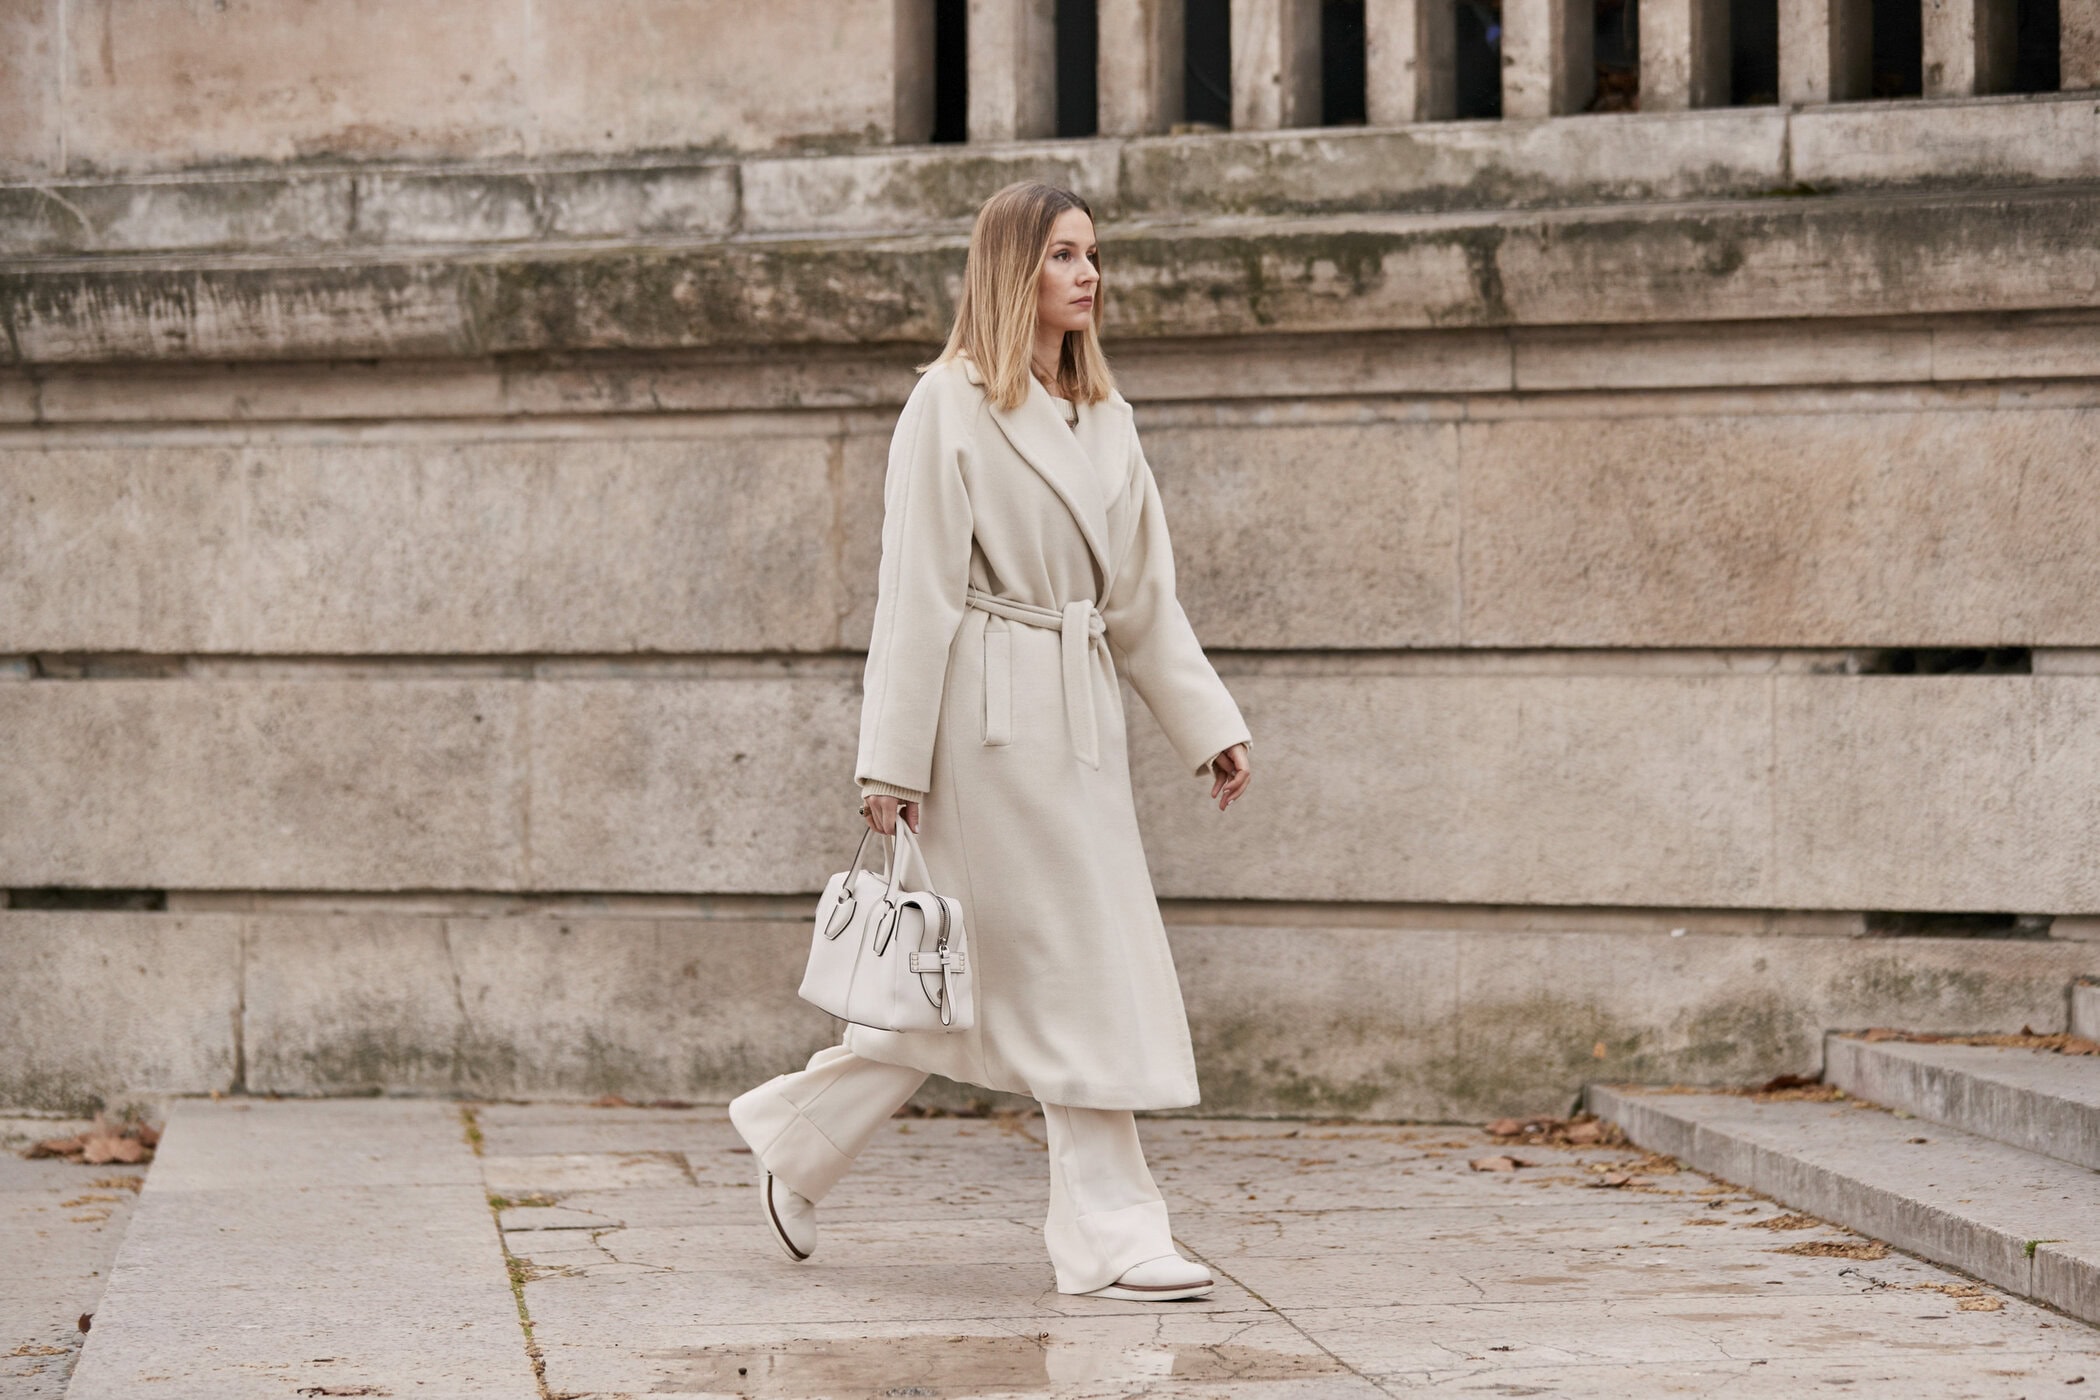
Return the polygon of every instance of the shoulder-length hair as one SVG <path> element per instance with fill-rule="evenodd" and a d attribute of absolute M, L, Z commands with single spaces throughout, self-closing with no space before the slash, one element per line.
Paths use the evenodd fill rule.
<path fill-rule="evenodd" d="M 922 370 L 967 355 L 984 379 L 988 397 L 1001 408 L 1014 409 L 1027 399 L 1038 316 L 1040 278 L 1054 222 L 1065 211 L 1076 208 L 1092 218 L 1091 209 L 1077 193 L 1040 183 L 1018 181 L 994 193 L 978 210 L 969 244 L 963 287 L 951 333 L 941 354 Z M 1090 405 L 1106 399 L 1115 386 L 1098 337 L 1104 297 L 1098 283 L 1088 327 L 1064 333 L 1056 378 L 1061 395 Z"/>

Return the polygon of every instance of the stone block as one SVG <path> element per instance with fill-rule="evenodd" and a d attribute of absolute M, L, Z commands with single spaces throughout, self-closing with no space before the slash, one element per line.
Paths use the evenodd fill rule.
<path fill-rule="evenodd" d="M 1232 127 L 1239 132 L 1319 125 L 1321 118 L 1321 32 L 1318 0 L 1230 0 Z"/>
<path fill-rule="evenodd" d="M 1185 0 L 1106 0 L 1097 6 L 1097 121 L 1101 135 L 1130 135 L 1166 132 L 1184 114 L 1185 62 Z"/>
<path fill-rule="evenodd" d="M 0 448 L 0 591 L 10 602 L 0 613 L 0 652 L 237 650 L 247 635 L 248 590 L 242 519 L 247 453 L 231 445 L 168 446 L 128 443 L 97 447 L 16 444 Z"/>
<path fill-rule="evenodd" d="M 615 153 L 658 150 L 743 149 L 885 143 L 893 137 L 896 104 L 893 0 L 782 0 L 755 7 L 732 0 L 537 0 L 531 10 L 532 102 L 538 152 Z"/>
<path fill-rule="evenodd" d="M 1869 106 L 1830 105 L 1796 112 L 1790 116 L 1792 178 L 1821 189 L 2095 180 L 2100 177 L 2100 117 L 2089 98 L 2030 96 L 2015 102 L 1880 103 Z"/>
<path fill-rule="evenodd" d="M 1449 119 L 1456 115 L 1456 60 L 1455 7 L 1451 0 L 1372 0 L 1365 6 L 1366 100 L 1368 123 L 1376 127 Z"/>
<path fill-rule="evenodd" d="M 860 705 L 856 687 L 839 679 L 719 679 L 675 681 L 567 681 L 533 687 L 531 722 L 533 888 L 779 893 L 818 890 L 851 853 L 859 794 L 852 781 Z"/>
<path fill-rule="evenodd" d="M 2100 88 L 2100 4 L 2093 0 L 2062 0 L 2060 7 L 2060 36 L 2059 49 L 2060 87 L 2065 92 L 2087 92 Z"/>
<path fill-rule="evenodd" d="M 1609 114 L 1582 122 L 1421 124 L 1400 129 L 1263 132 L 1129 142 L 1123 152 L 1122 216 L 1172 218 L 1478 208 L 1485 197 L 1501 208 L 1761 193 L 1782 180 L 1787 118 L 1778 112 L 1743 109 L 1669 115 Z"/>
<path fill-rule="evenodd" d="M 0 885 L 228 889 L 497 889 L 517 887 L 524 875 L 523 688 L 518 682 L 413 680 L 391 683 L 315 679 L 300 681 L 85 680 L 0 686 L 0 732 L 9 735 L 9 762 L 0 768 Z"/>
<path fill-rule="evenodd" d="M 1058 185 L 1080 193 L 1105 221 L 1119 205 L 1117 142 L 1097 141 L 968 147 L 963 155 L 954 147 L 785 158 L 751 157 L 740 163 L 742 230 L 748 233 L 847 232 L 877 228 L 904 230 L 939 228 L 967 231 L 981 202 L 1004 185 L 1028 178 Z M 959 290 L 962 266 L 959 260 L 953 268 Z"/>
<path fill-rule="evenodd" d="M 583 170 L 537 174 L 548 234 L 566 238 L 692 237 L 726 234 L 735 228 L 739 212 L 738 169 L 728 161 L 694 166 L 645 167 L 633 170 Z"/>
<path fill-rule="evenodd" d="M 1727 105 L 1730 94 L 1730 0 L 1651 0 L 1641 24 L 1639 90 L 1640 108 L 1644 112 L 1671 111 Z"/>
<path fill-rule="evenodd" d="M 1471 646 L 1782 646 L 2091 644 L 2100 567 L 2084 544 L 2100 511 L 2100 488 L 2089 469 L 2093 409 L 1953 410 L 1915 413 L 1798 413 L 1519 420 L 1467 424 L 1459 431 L 1465 524 L 1464 639 Z"/>
<path fill-rule="evenodd" d="M 1144 443 L 1177 545 L 1177 589 L 1199 635 L 1210 648 L 1396 647 L 1451 644 L 1457 638 L 1458 427 L 1450 423 L 1389 423 L 1305 426 L 1169 427 L 1146 432 Z"/>
<path fill-rule="evenodd" d="M 1983 1137 L 2100 1171 L 2100 1076 L 2078 1058 L 2015 1047 L 1877 1042 L 1832 1035 L 1825 1047 L 1825 1080 L 1855 1097 Z"/>
<path fill-rule="evenodd" d="M 237 916 L 36 911 L 0 909 L 0 1047 L 0 1105 L 81 1113 L 120 1106 L 133 1095 L 202 1093 L 234 1088 L 238 1080 L 243 920 Z"/>
<path fill-rule="evenodd" d="M 1871 0 L 1778 0 L 1780 101 L 1792 106 L 1861 100 L 1870 96 L 1872 72 Z"/>
<path fill-rule="evenodd" d="M 2009 90 L 2014 75 L 2019 41 L 2016 0 L 1922 0 L 1922 87 L 1925 98 L 1953 98 L 1977 96 Z"/>
<path fill-rule="evenodd" d="M 967 64 L 967 130 L 970 141 L 999 142 L 1050 137 L 1058 131 L 1055 0 L 969 0 L 966 24 Z"/>
<path fill-rule="evenodd" d="M 0 190 L 0 246 L 12 254 L 85 254 L 190 250 L 270 250 L 340 243 L 355 235 L 355 180 L 338 174 L 211 181 L 75 180 Z"/>
<path fill-rule="evenodd" d="M 521 154 L 526 150 L 524 110 L 535 76 L 528 68 L 523 13 L 503 0 L 475 0 L 434 9 L 415 0 L 369 0 L 317 7 L 294 0 L 240 0 L 224 5 L 169 8 L 146 0 L 66 7 L 65 77 L 68 162 L 89 169 L 169 169 L 188 165 L 309 159 L 313 157 L 431 159 Z"/>
<path fill-rule="evenodd" d="M 1424 1064 L 1427 1082 L 1466 1118 L 1563 1109 L 1589 1081 L 1740 1085 L 1787 1073 L 1814 1075 L 1821 1067 L 1824 1032 L 1836 1028 L 1891 1023 L 1931 1031 L 2052 1026 L 2062 1020 L 2060 980 L 2081 961 L 2076 950 L 2045 942 L 1995 945 L 1955 939 L 1872 939 L 1480 930 L 1457 935 L 1448 991 L 1387 991 L 1411 1004 L 1429 995 L 1449 996 L 1458 1017 L 1449 1057 Z M 1378 994 L 1367 987 L 1355 995 L 1375 1004 Z"/>
<path fill-rule="evenodd" d="M 2082 843 L 2064 834 L 2096 830 L 2100 812 L 2100 680 L 2069 676 L 1781 678 L 1774 679 L 1774 827 L 1778 872 L 1774 903 L 1788 907 L 2089 913 L 2100 909 L 2100 874 Z"/>
<path fill-rule="evenodd" d="M 1502 15 L 1502 114 L 1505 119 L 1546 117 L 1585 111 L 1594 93 L 1593 40 L 1594 9 L 1592 0 L 1507 0 Z"/>
<path fill-rule="evenodd" d="M 41 177 L 60 173 L 64 159 L 63 123 L 59 81 L 63 0 L 18 0 L 0 12 L 0 177 Z"/>
<path fill-rule="evenodd" d="M 781 434 L 778 421 L 741 434 L 311 442 L 255 446 L 109 444 L 0 450 L 0 584 L 19 603 L 0 620 L 0 651 L 111 650 L 294 653 L 738 652 L 827 650 L 839 645 L 844 535 L 831 529 L 841 449 L 838 439 Z"/>
<path fill-rule="evenodd" d="M 1142 822 L 1159 892 L 1165 897 L 1770 907 L 1770 716 L 1765 679 L 1757 677 L 1384 676 L 1362 673 L 1227 677 L 1253 734 L 1259 762 L 1251 801 L 1222 816 L 1204 802 L 1205 787 L 1181 772 L 1151 723 L 1134 720 L 1132 749 Z"/>
<path fill-rule="evenodd" d="M 615 1092 L 640 1101 L 669 1096 L 721 1102 L 835 1041 L 835 1022 L 793 996 L 807 950 L 807 926 L 795 921 L 545 915 L 502 917 L 398 917 L 347 915 L 258 915 L 249 953 L 244 1012 L 249 1087 L 256 1091 L 330 1095 L 365 1091 L 583 1097 Z"/>
<path fill-rule="evenodd" d="M 1231 926 L 1176 923 L 1169 932 L 1189 1017 L 1203 1103 L 1197 1112 L 1445 1120 L 1468 1119 L 1477 1107 L 1458 1073 L 1466 1009 L 1460 1001 L 1457 971 L 1466 935 L 1430 930 Z M 1278 977 L 1278 956 L 1288 959 L 1290 974 Z"/>
<path fill-rule="evenodd" d="M 0 286 L 0 314 L 9 320 L 16 358 L 26 363 L 460 357 L 478 352 L 466 280 L 459 264 L 422 261 L 381 266 L 335 262 L 325 266 L 251 265 L 63 269 L 13 276 Z"/>
<path fill-rule="evenodd" d="M 1264 759 L 1255 806 L 1217 815 L 1147 721 L 1134 721 L 1138 797 L 1159 894 L 1169 898 L 2093 913 L 2100 889 L 2063 832 L 2092 821 L 2094 677 L 1865 677 L 1393 673 L 1378 665 L 1227 669 Z M 17 817 L 0 835 L 0 884 L 211 890 L 585 890 L 789 893 L 818 889 L 853 835 L 851 755 L 860 702 L 847 674 L 773 678 L 731 669 L 646 679 L 468 680 L 85 680 L 0 686 L 0 721 L 16 742 L 0 798 Z"/>

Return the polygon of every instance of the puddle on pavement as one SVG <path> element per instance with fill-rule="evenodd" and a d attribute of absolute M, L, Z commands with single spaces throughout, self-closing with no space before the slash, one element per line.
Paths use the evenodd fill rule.
<path fill-rule="evenodd" d="M 850 1400 L 896 1397 L 956 1397 L 1001 1391 L 1026 1393 L 1077 1382 L 1125 1382 L 1168 1378 L 1193 1383 L 1231 1384 L 1339 1374 L 1345 1369 L 1327 1355 L 1286 1353 L 1239 1345 L 1128 1345 L 1049 1338 L 966 1336 L 910 1336 L 657 1351 L 648 1356 L 659 1364 L 658 1391 L 717 1392 L 764 1400 L 819 1396 Z"/>

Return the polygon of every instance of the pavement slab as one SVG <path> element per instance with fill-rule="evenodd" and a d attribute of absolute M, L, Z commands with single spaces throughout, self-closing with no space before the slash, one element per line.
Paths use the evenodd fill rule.
<path fill-rule="evenodd" d="M 719 1109 L 638 1112 L 510 1105 L 482 1112 L 490 1171 L 534 1201 L 502 1212 L 552 1396 L 943 1396 L 1363 1397 L 1420 1393 L 1569 1396 L 1724 1395 L 2029 1396 L 2084 1376 L 2100 1386 L 2100 1331 L 1633 1148 L 1503 1147 L 1476 1128 L 1147 1119 L 1142 1130 L 1184 1251 L 1209 1263 L 1221 1282 L 1210 1299 L 1161 1306 L 1057 1295 L 1040 1239 L 1048 1176 L 1038 1118 L 897 1119 L 821 1208 L 819 1254 L 801 1266 L 782 1258 L 760 1222 L 751 1159 Z M 631 1155 L 676 1152 L 692 1178 L 611 1184 Z M 1510 1172 L 1473 1171 L 1469 1161 L 1506 1152 L 1528 1164 Z M 1879 1257 L 1786 1253 L 1802 1243 Z"/>
<path fill-rule="evenodd" d="M 460 1400 L 534 1400 L 538 1393 L 500 1241 L 459 1109 L 450 1104 L 378 1100 L 173 1102 L 159 1153 L 111 1272 L 109 1285 L 67 1395 L 70 1400 L 134 1400 L 152 1396 L 271 1400 L 306 1395 L 428 1395 Z"/>
<path fill-rule="evenodd" d="M 822 1209 L 819 1254 L 802 1266 L 782 1258 L 759 1219 L 754 1164 L 720 1109 L 246 1100 L 177 1103 L 73 1384 L 79 1397 L 294 1397 L 334 1394 L 564 1400 L 634 1397 L 1055 1397 L 1059 1400 L 1365 1400 L 1398 1395 L 2032 1397 L 2100 1385 L 2100 1331 L 1661 1157 L 1628 1148 L 1509 1147 L 1472 1128 L 1149 1119 L 1141 1127 L 1185 1252 L 1209 1262 L 1220 1284 L 1206 1300 L 1153 1305 L 1057 1295 L 1040 1236 L 1048 1182 L 1039 1118 L 895 1119 Z M 1509 1171 L 1473 1170 L 1469 1161 L 1506 1154 L 1525 1164 Z M 0 1158 L 0 1189 L 27 1166 Z"/>
<path fill-rule="evenodd" d="M 77 1324 L 82 1315 L 95 1313 L 148 1168 L 143 1166 L 86 1166 L 53 1159 L 28 1160 L 19 1155 L 36 1141 L 70 1136 L 90 1126 L 86 1121 L 33 1117 L 0 1117 L 0 1398 L 30 1400 L 62 1396 L 85 1339 Z"/>

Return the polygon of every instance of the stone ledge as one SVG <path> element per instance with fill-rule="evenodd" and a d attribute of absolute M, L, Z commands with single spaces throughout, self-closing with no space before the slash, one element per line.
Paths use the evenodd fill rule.
<path fill-rule="evenodd" d="M 2100 1238 L 2091 1225 L 2091 1171 L 1941 1126 L 1918 1136 L 1918 1125 L 1852 1102 L 1756 1102 L 1744 1097 L 1651 1093 L 1597 1084 L 1586 1093 L 1589 1108 L 1620 1125 L 1634 1143 L 1793 1207 L 2095 1323 L 2100 1321 Z"/>
<path fill-rule="evenodd" d="M 1966 101 L 1859 103 L 1801 109 L 1747 108 L 1272 132 L 861 150 L 837 155 L 371 164 L 0 182 L 0 246 L 9 256 L 434 247 L 567 241 L 965 229 L 980 200 L 1011 179 L 1045 179 L 1082 191 L 1109 220 L 1507 209 L 1914 188 L 1970 189 L 2100 179 L 2100 121 L 2088 96 L 2052 94 Z"/>
<path fill-rule="evenodd" d="M 1344 215 L 1109 227 L 1115 267 L 1107 325 L 1120 340 L 1378 330 L 1916 315 L 2100 306 L 2100 249 L 2089 236 L 2100 216 L 2100 186 L 2009 192 L 1759 201 L 1484 215 Z M 946 333 L 961 270 L 961 235 L 791 241 L 661 242 L 640 246 L 468 250 L 449 257 L 99 258 L 16 263 L 0 270 L 0 311 L 14 363 L 493 355 L 809 345 L 933 344 Z"/>

